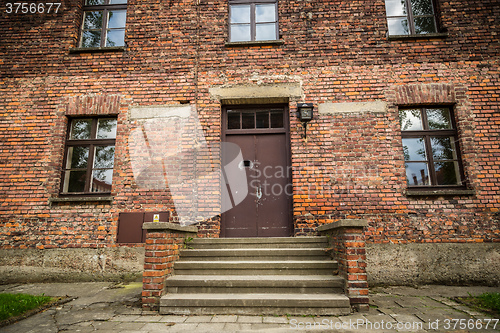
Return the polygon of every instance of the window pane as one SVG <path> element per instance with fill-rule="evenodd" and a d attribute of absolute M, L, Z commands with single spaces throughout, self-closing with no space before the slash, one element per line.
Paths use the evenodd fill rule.
<path fill-rule="evenodd" d="M 455 162 L 442 162 L 434 163 L 437 180 L 437 185 L 457 185 L 461 183 L 459 173 L 459 169 L 458 162 L 454 161 Z"/>
<path fill-rule="evenodd" d="M 105 47 L 120 46 L 124 46 L 124 43 L 125 29 L 114 29 L 112 30 L 108 30 L 107 33 L 106 43 Z"/>
<path fill-rule="evenodd" d="M 81 47 L 100 47 L 101 37 L 101 32 L 100 30 L 98 31 L 84 31 L 82 35 L 82 38 Z"/>
<path fill-rule="evenodd" d="M 105 0 L 86 0 L 85 5 L 101 5 L 105 4 Z"/>
<path fill-rule="evenodd" d="M 265 112 L 260 112 L 256 113 L 256 128 L 269 128 L 269 112 L 267 111 L 263 111 Z"/>
<path fill-rule="evenodd" d="M 416 34 L 436 33 L 436 28 L 433 17 L 417 17 L 413 20 L 415 20 L 415 28 Z"/>
<path fill-rule="evenodd" d="M 433 155 L 434 160 L 452 160 L 457 159 L 456 151 L 455 148 L 454 137 L 431 137 L 431 143 Z"/>
<path fill-rule="evenodd" d="M 255 18 L 257 23 L 262 22 L 276 22 L 276 9 L 275 4 L 263 4 L 261 5 L 256 5 L 256 16 Z"/>
<path fill-rule="evenodd" d="M 228 119 L 227 129 L 240 129 L 240 114 L 241 113 L 228 110 L 228 115 L 227 113 Z"/>
<path fill-rule="evenodd" d="M 387 16 L 405 16 L 406 14 L 406 10 L 405 1 L 403 0 L 386 0 L 385 3 Z"/>
<path fill-rule="evenodd" d="M 427 163 L 406 163 L 406 173 L 407 181 L 408 185 L 413 186 L 426 186 L 430 185 L 429 173 Z"/>
<path fill-rule="evenodd" d="M 250 5 L 233 5 L 230 7 L 231 23 L 250 23 Z"/>
<path fill-rule="evenodd" d="M 272 23 L 268 24 L 257 24 L 256 27 L 256 33 L 255 40 L 259 41 L 260 40 L 276 40 L 276 25 L 275 23 Z"/>
<path fill-rule="evenodd" d="M 70 134 L 70 139 L 73 140 L 79 140 L 90 139 L 91 135 L 91 130 L 92 120 L 90 119 L 73 119 L 71 123 Z"/>
<path fill-rule="evenodd" d="M 93 172 L 91 188 L 91 192 L 111 192 L 112 178 L 113 170 L 111 169 L 103 169 L 101 170 L 94 170 Z"/>
<path fill-rule="evenodd" d="M 411 0 L 411 3 L 413 15 L 417 16 L 422 15 L 433 15 L 433 8 L 431 0 Z"/>
<path fill-rule="evenodd" d="M 405 161 L 421 161 L 426 160 L 425 144 L 423 138 L 402 138 Z"/>
<path fill-rule="evenodd" d="M 245 129 L 251 129 L 255 128 L 254 115 L 254 113 L 252 112 L 250 113 L 242 113 L 242 128 Z"/>
<path fill-rule="evenodd" d="M 451 119 L 450 112 L 448 108 L 439 108 L 435 109 L 426 109 L 427 114 L 429 129 L 452 129 L 452 124 Z"/>
<path fill-rule="evenodd" d="M 421 111 L 418 109 L 404 109 L 399 111 L 400 120 L 401 128 L 402 131 L 418 130 L 422 130 L 423 129 L 421 116 Z"/>
<path fill-rule="evenodd" d="M 245 41 L 250 41 L 251 39 L 251 34 L 250 25 L 232 25 L 231 28 L 231 40 L 232 42 Z"/>
<path fill-rule="evenodd" d="M 282 128 L 284 127 L 283 120 L 283 112 L 281 111 L 272 111 L 271 114 L 271 128 Z"/>
<path fill-rule="evenodd" d="M 87 167 L 88 160 L 89 154 L 89 147 L 77 146 L 73 147 L 69 147 L 68 149 L 67 156 L 66 169 L 82 169 Z"/>
<path fill-rule="evenodd" d="M 389 34 L 392 35 L 408 35 L 410 30 L 409 31 L 408 20 L 405 18 L 388 18 L 388 26 Z"/>
<path fill-rule="evenodd" d="M 117 10 L 115 11 L 110 11 L 108 14 L 108 28 L 112 29 L 115 28 L 124 28 L 126 23 L 126 10 Z"/>
<path fill-rule="evenodd" d="M 102 28 L 103 16 L 103 12 L 101 11 L 85 11 L 85 14 L 83 28 L 84 30 L 91 29 L 100 29 Z"/>
<path fill-rule="evenodd" d="M 113 146 L 98 146 L 96 148 L 94 162 L 94 168 L 113 168 L 114 164 L 114 157 L 115 147 Z"/>
<path fill-rule="evenodd" d="M 127 0 L 110 0 L 110 4 L 126 4 L 127 2 Z"/>
<path fill-rule="evenodd" d="M 98 120 L 97 129 L 97 139 L 111 139 L 116 138 L 116 134 L 117 120 L 112 118 L 108 118 L 104 119 L 100 119 Z"/>
<path fill-rule="evenodd" d="M 85 188 L 86 176 L 86 171 L 67 171 L 65 175 L 64 192 L 84 192 Z"/>

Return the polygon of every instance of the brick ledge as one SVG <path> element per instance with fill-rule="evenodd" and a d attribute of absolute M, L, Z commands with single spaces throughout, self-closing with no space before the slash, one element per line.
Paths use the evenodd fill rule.
<path fill-rule="evenodd" d="M 328 231 L 328 230 L 340 228 L 345 227 L 363 227 L 368 226 L 368 221 L 365 219 L 344 219 L 331 223 L 322 225 L 317 228 L 318 231 Z"/>
<path fill-rule="evenodd" d="M 198 228 L 193 226 L 181 226 L 181 225 L 168 222 L 146 222 L 144 223 L 143 224 L 143 229 L 148 230 L 171 230 L 185 232 L 197 233 L 198 232 Z"/>

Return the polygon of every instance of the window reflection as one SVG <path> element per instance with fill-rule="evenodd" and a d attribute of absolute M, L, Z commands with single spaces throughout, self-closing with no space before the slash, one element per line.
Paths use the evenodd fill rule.
<path fill-rule="evenodd" d="M 433 33 L 437 32 L 436 20 L 432 0 L 385 0 L 386 12 L 389 35 L 398 35 L 421 34 Z"/>
<path fill-rule="evenodd" d="M 251 9 L 250 5 L 233 5 L 232 4 L 230 13 L 231 19 L 231 23 L 250 23 L 251 13 Z"/>
<path fill-rule="evenodd" d="M 274 4 L 263 4 L 259 5 L 256 5 L 256 23 L 271 22 L 275 22 L 276 20 L 276 15 L 275 8 L 276 8 Z"/>
<path fill-rule="evenodd" d="M 84 15 L 81 34 L 80 47 L 101 47 L 124 46 L 126 18 L 126 0 L 86 0 L 85 6 L 94 6 L 92 7 L 84 7 Z"/>
<path fill-rule="evenodd" d="M 229 29 L 231 42 L 254 41 L 277 40 L 277 3 L 267 3 L 263 4 L 251 2 L 247 4 L 230 4 L 229 13 L 230 11 L 230 25 Z"/>
<path fill-rule="evenodd" d="M 426 160 L 426 153 L 424 139 L 422 138 L 406 138 L 401 141 L 403 141 L 403 145 L 405 160 L 408 161 L 417 161 Z"/>
<path fill-rule="evenodd" d="M 406 175 L 408 184 L 414 186 L 426 186 L 430 185 L 429 172 L 427 163 L 406 163 Z"/>
<path fill-rule="evenodd" d="M 457 133 L 453 126 L 451 109 L 444 107 L 399 109 L 402 138 L 403 152 L 405 161 L 407 182 L 410 186 L 451 185 L 461 185 L 463 181 L 461 174 L 457 141 Z"/>
<path fill-rule="evenodd" d="M 431 143 L 433 155 L 434 160 L 448 160 L 457 159 L 456 151 L 455 148 L 454 137 L 431 137 Z"/>
<path fill-rule="evenodd" d="M 404 109 L 399 111 L 401 128 L 403 131 L 418 130 L 422 130 L 423 128 L 422 123 L 421 110 L 419 109 Z"/>
<path fill-rule="evenodd" d="M 276 26 L 273 22 L 268 24 L 257 24 L 256 29 L 256 35 L 255 39 L 259 41 L 269 40 L 273 40 L 276 39 Z"/>

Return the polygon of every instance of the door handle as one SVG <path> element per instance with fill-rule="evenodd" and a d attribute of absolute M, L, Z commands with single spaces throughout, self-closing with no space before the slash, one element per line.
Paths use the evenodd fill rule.
<path fill-rule="evenodd" d="M 262 196 L 262 190 L 260 184 L 258 188 L 257 187 L 256 196 L 259 201 Z"/>

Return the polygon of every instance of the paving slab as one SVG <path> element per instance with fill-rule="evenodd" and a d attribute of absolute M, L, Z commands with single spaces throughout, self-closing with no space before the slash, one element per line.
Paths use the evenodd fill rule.
<path fill-rule="evenodd" d="M 458 295 L 468 296 L 468 293 L 480 293 L 499 289 L 488 287 L 463 287 L 423 286 L 418 288 L 404 287 L 395 287 L 379 288 L 371 294 L 371 309 L 365 313 L 356 313 L 344 316 L 292 316 L 247 316 L 230 314 L 197 316 L 143 314 L 140 304 L 141 284 L 120 285 L 98 282 L 99 283 L 6 285 L 0 287 L 0 292 L 23 292 L 33 294 L 44 294 L 52 296 L 70 295 L 76 299 L 49 309 L 36 315 L 6 327 L 0 328 L 0 333 L 29 333 L 86 332 L 112 333 L 199 332 L 266 332 L 336 332 L 351 333 L 380 332 L 467 332 L 467 330 L 446 330 L 443 324 L 445 320 L 459 319 L 476 321 L 489 317 L 450 299 Z M 471 330 L 471 332 L 499 332 L 500 322 L 495 330 L 491 329 Z M 380 330 L 381 323 L 390 323 L 394 326 Z"/>
<path fill-rule="evenodd" d="M 180 323 L 182 323 L 186 321 L 188 317 L 186 316 L 168 315 L 164 315 L 160 321 L 161 322 Z"/>
<path fill-rule="evenodd" d="M 179 323 L 172 326 L 169 326 L 165 328 L 164 332 L 196 332 L 196 328 L 198 325 L 198 323 Z"/>
<path fill-rule="evenodd" d="M 141 327 L 141 330 L 151 332 L 163 332 L 168 331 L 169 328 L 176 325 L 172 325 L 168 323 L 145 323 L 143 327 Z"/>
<path fill-rule="evenodd" d="M 212 320 L 213 316 L 191 316 L 186 319 L 185 323 L 200 323 L 209 322 Z"/>
<path fill-rule="evenodd" d="M 195 331 L 198 332 L 221 332 L 223 329 L 225 325 L 225 323 L 215 323 L 212 322 L 208 323 L 199 323 L 197 326 Z"/>
<path fill-rule="evenodd" d="M 53 317 L 56 311 L 51 309 L 43 312 L 11 325 L 1 328 L 0 327 L 0 332 L 5 333 L 52 333 L 59 332 L 56 323 Z"/>
<path fill-rule="evenodd" d="M 238 316 L 236 315 L 215 315 L 211 320 L 212 323 L 235 323 L 237 320 Z"/>
<path fill-rule="evenodd" d="M 146 325 L 145 323 L 135 322 L 119 322 L 114 328 L 115 330 L 120 332 L 126 330 L 128 330 L 141 331 L 144 326 Z"/>
<path fill-rule="evenodd" d="M 259 316 L 250 316 L 242 315 L 237 317 L 237 323 L 262 323 L 263 321 L 263 317 Z"/>
<path fill-rule="evenodd" d="M 268 323 L 281 324 L 287 324 L 289 323 L 289 319 L 285 317 L 278 317 L 266 316 L 262 318 L 262 322 L 266 324 Z"/>

